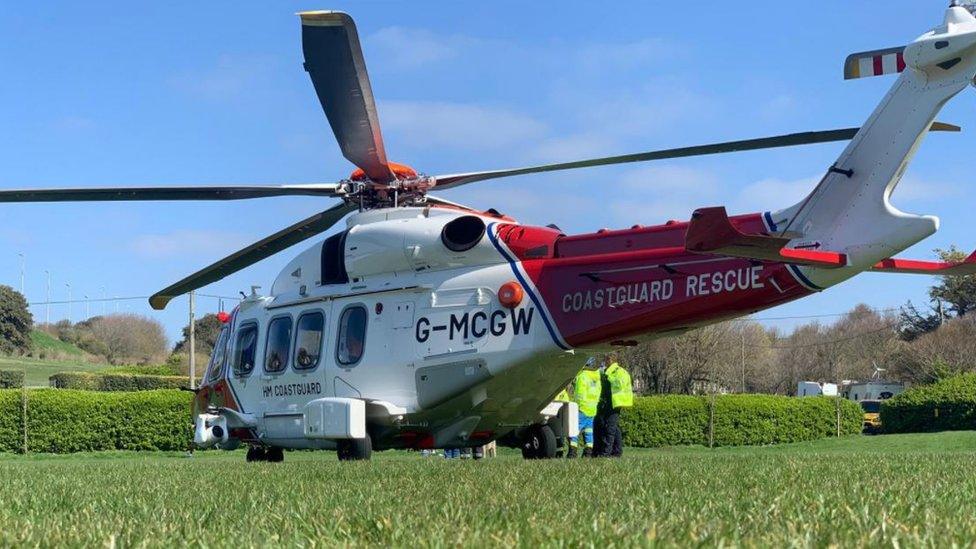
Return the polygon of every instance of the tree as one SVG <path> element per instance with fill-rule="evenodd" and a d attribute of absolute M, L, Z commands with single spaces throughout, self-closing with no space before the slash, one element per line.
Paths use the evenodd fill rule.
<path fill-rule="evenodd" d="M 223 325 L 216 314 L 211 313 L 205 315 L 194 322 L 195 330 L 195 335 L 196 353 L 206 355 L 210 355 L 215 345 Z M 188 352 L 189 340 L 189 324 L 182 331 L 184 339 L 177 343 L 174 349 L 174 353 L 183 353 Z"/>
<path fill-rule="evenodd" d="M 964 276 L 949 276 L 941 277 L 941 281 L 930 289 L 929 294 L 933 301 L 940 300 L 947 304 L 948 310 L 957 316 L 961 317 L 976 308 L 976 275 L 968 275 Z M 941 260 L 947 262 L 960 262 L 966 260 L 967 254 L 959 250 L 953 245 L 947 250 L 935 249 Z"/>
<path fill-rule="evenodd" d="M 30 335 L 33 324 L 33 318 L 28 308 L 28 304 L 23 295 L 8 286 L 0 285 L 0 354 L 17 354 L 26 353 L 31 350 L 32 342 Z"/>
<path fill-rule="evenodd" d="M 91 324 L 91 334 L 106 347 L 106 357 L 112 362 L 118 364 L 146 364 L 159 363 L 165 360 L 168 343 L 163 326 L 156 320 L 133 314 L 117 314 L 97 318 Z"/>
<path fill-rule="evenodd" d="M 938 312 L 928 315 L 921 313 L 910 301 L 900 310 L 900 322 L 898 328 L 898 332 L 901 339 L 905 341 L 912 341 L 925 334 L 933 332 L 939 328 L 943 322 L 943 315 Z"/>

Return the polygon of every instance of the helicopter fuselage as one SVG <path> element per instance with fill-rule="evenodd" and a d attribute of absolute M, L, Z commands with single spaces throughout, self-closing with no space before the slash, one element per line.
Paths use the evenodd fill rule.
<path fill-rule="evenodd" d="M 251 296 L 232 314 L 210 366 L 197 399 L 197 410 L 226 407 L 248 418 L 248 426 L 233 429 L 230 435 L 244 442 L 296 448 L 333 448 L 336 441 L 306 437 L 303 410 L 310 401 L 326 396 L 365 399 L 368 428 L 376 449 L 473 446 L 504 437 L 538 420 L 539 411 L 570 381 L 591 353 L 628 347 L 643 339 L 675 334 L 692 328 L 765 309 L 809 294 L 814 290 L 799 270 L 777 263 L 691 253 L 683 248 L 687 222 L 567 236 L 555 228 L 524 226 L 507 217 L 481 212 L 428 207 L 374 210 L 351 216 L 347 230 L 309 249 L 288 264 L 274 284 L 271 296 Z M 732 217 L 731 221 L 744 232 L 767 232 L 762 214 Z M 505 284 L 519 288 L 517 302 L 499 295 Z M 346 341 L 359 330 L 365 335 L 362 342 Z"/>

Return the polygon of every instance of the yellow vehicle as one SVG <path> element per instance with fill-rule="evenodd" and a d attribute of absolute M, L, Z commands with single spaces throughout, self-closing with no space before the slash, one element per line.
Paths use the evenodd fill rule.
<path fill-rule="evenodd" d="M 880 414 L 881 400 L 861 400 L 860 404 L 864 412 L 863 423 L 863 432 L 866 434 L 872 434 L 879 433 L 881 429 L 881 421 Z"/>

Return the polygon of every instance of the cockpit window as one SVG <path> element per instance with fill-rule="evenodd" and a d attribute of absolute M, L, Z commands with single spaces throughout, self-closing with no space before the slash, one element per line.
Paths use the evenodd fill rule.
<path fill-rule="evenodd" d="M 350 367 L 359 362 L 364 352 L 367 320 L 367 312 L 365 307 L 361 305 L 355 305 L 344 310 L 339 321 L 339 331 L 337 341 L 337 360 L 340 365 Z"/>
<path fill-rule="evenodd" d="M 265 364 L 265 371 L 269 373 L 279 373 L 285 370 L 288 364 L 289 356 L 289 352 L 292 340 L 292 321 L 291 317 L 279 317 L 272 320 L 269 325 L 266 349 Z"/>
<path fill-rule="evenodd" d="M 256 361 L 256 353 L 258 334 L 258 328 L 256 324 L 252 323 L 241 326 L 238 332 L 234 349 L 233 366 L 234 374 L 239 377 L 249 375 L 254 368 Z"/>
<path fill-rule="evenodd" d="M 296 331 L 295 358 L 294 369 L 299 370 L 310 370 L 316 367 L 320 359 L 325 319 L 323 313 L 319 312 L 304 313 L 298 320 Z"/>
<path fill-rule="evenodd" d="M 220 376 L 225 362 L 227 341 L 229 338 L 229 328 L 225 326 L 220 333 L 213 349 L 209 366 L 207 378 L 211 382 L 217 380 Z"/>

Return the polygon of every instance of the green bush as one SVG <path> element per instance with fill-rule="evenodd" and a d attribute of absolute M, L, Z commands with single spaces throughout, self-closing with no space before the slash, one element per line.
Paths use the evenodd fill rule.
<path fill-rule="evenodd" d="M 29 452 L 67 453 L 85 451 L 120 450 L 182 450 L 187 448 L 192 432 L 190 410 L 190 395 L 180 391 L 96 392 L 69 390 L 33 389 L 27 391 L 27 439 Z M 19 452 L 23 450 L 24 435 L 22 390 L 0 390 L 0 452 Z"/>
<path fill-rule="evenodd" d="M 25 378 L 25 372 L 22 370 L 0 370 L 0 389 L 7 388 L 20 388 L 24 386 Z"/>
<path fill-rule="evenodd" d="M 621 428 L 625 437 L 624 441 L 627 446 L 647 447 L 707 444 L 708 402 L 700 397 L 677 395 L 664 395 L 666 396 L 637 397 L 632 408 L 626 409 L 621 418 Z"/>
<path fill-rule="evenodd" d="M 49 377 L 50 385 L 55 388 L 62 389 L 72 389 L 96 391 L 137 391 L 167 389 L 178 389 L 189 386 L 187 377 L 125 374 L 108 374 L 84 372 L 63 372 Z"/>
<path fill-rule="evenodd" d="M 862 413 L 860 407 L 851 401 L 820 397 L 797 398 L 767 395 L 722 395 L 715 397 L 713 442 L 714 446 L 760 445 L 814 440 L 836 435 L 836 406 L 840 406 L 842 435 L 860 433 L 862 425 Z M 651 447 L 695 444 L 707 445 L 709 433 L 710 397 L 668 395 L 636 398 L 633 407 L 625 410 L 620 420 L 626 446 Z"/>
<path fill-rule="evenodd" d="M 168 364 L 159 365 L 139 366 L 135 365 L 129 366 L 118 366 L 107 368 L 100 372 L 110 374 L 124 374 L 139 375 L 162 376 L 179 376 L 183 375 L 178 367 Z"/>
<path fill-rule="evenodd" d="M 970 430 L 976 428 L 976 374 L 963 374 L 942 380 L 934 384 L 914 387 L 888 400 L 882 402 L 881 413 L 882 430 L 889 433 L 927 432 L 955 430 Z"/>

